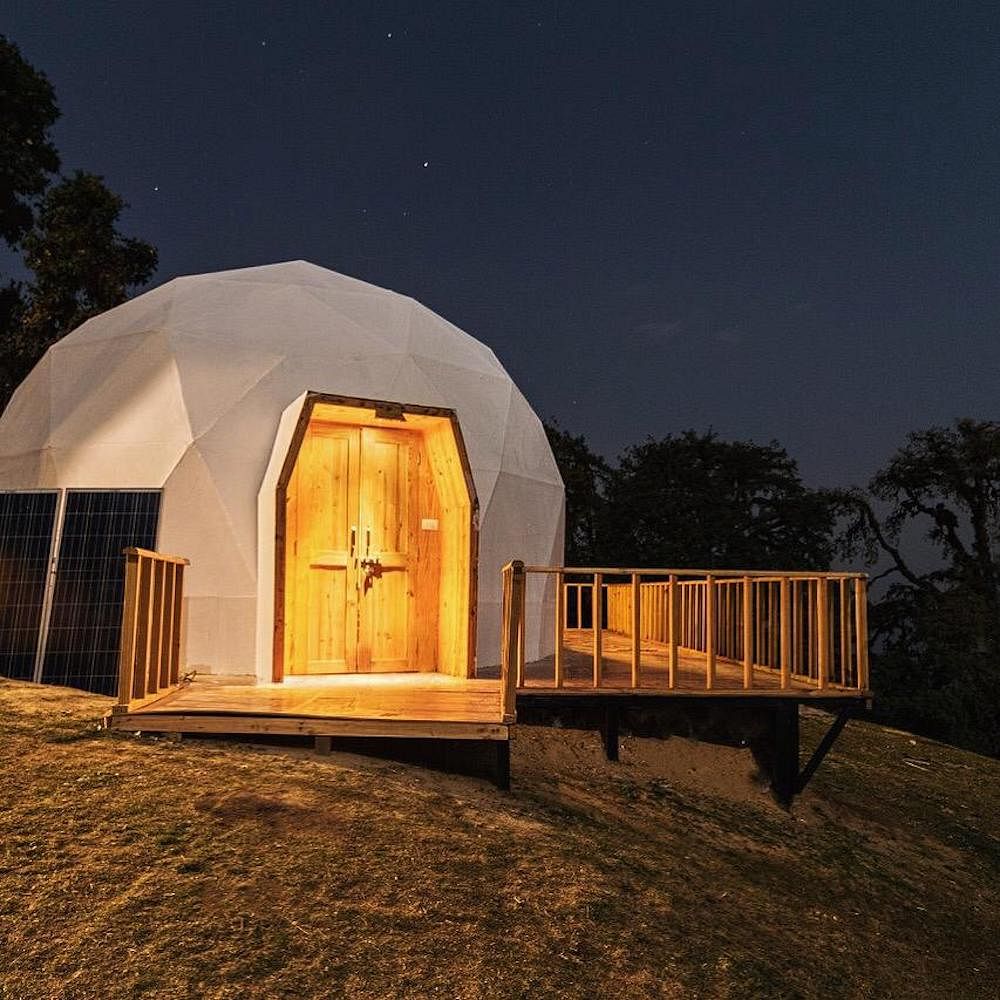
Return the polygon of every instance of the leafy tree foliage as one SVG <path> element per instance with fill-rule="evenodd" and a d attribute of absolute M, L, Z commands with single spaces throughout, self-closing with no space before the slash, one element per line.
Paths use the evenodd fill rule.
<path fill-rule="evenodd" d="M 870 482 L 867 493 L 854 489 L 838 497 L 849 519 L 845 537 L 848 551 L 864 551 L 870 560 L 887 557 L 890 567 L 879 576 L 892 580 L 886 592 L 871 611 L 873 678 L 880 709 L 900 725 L 995 755 L 1000 751 L 1000 423 L 962 419 L 950 428 L 936 427 L 909 435 L 907 442 Z M 918 530 L 940 558 L 930 570 L 918 571 L 904 555 L 904 541 Z"/>
<path fill-rule="evenodd" d="M 150 244 L 123 236 L 116 229 L 125 203 L 94 174 L 78 172 L 49 186 L 49 175 L 59 168 L 59 159 L 47 133 L 59 114 L 49 82 L 22 59 L 15 45 L 0 36 L 0 235 L 22 252 L 24 263 L 34 276 L 27 284 L 11 281 L 0 287 L 0 406 L 4 405 L 14 390 L 50 345 L 88 318 L 125 301 L 131 289 L 148 281 L 157 266 L 157 253 Z"/>
<path fill-rule="evenodd" d="M 701 434 L 691 430 L 627 448 L 610 482 L 606 506 L 612 514 L 607 525 L 607 543 L 615 555 L 615 564 L 664 567 L 828 569 L 833 552 L 834 513 L 826 496 L 803 486 L 795 463 L 775 441 L 768 445 L 723 441 L 713 432 Z"/>
<path fill-rule="evenodd" d="M 564 483 L 566 498 L 565 565 L 584 566 L 598 564 L 604 557 L 602 545 L 606 515 L 606 494 L 611 471 L 606 461 L 591 451 L 583 436 L 575 436 L 553 424 L 545 424 L 545 430 Z"/>
<path fill-rule="evenodd" d="M 157 265 L 157 253 L 149 243 L 121 236 L 116 227 L 125 202 L 107 188 L 99 176 L 79 171 L 48 190 L 41 203 L 36 224 L 23 241 L 25 262 L 34 274 L 23 318 L 23 333 L 29 342 L 42 350 L 81 322 L 126 300 L 129 289 L 146 283 Z"/>
<path fill-rule="evenodd" d="M 33 221 L 32 202 L 44 192 L 51 175 L 59 169 L 59 157 L 49 137 L 49 130 L 59 116 L 52 87 L 46 78 L 24 60 L 17 46 L 0 34 L 0 237 L 14 246 L 29 229 Z"/>

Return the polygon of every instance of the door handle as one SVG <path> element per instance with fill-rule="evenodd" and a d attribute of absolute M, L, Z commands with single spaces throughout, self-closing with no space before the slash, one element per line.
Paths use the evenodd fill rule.
<path fill-rule="evenodd" d="M 352 525 L 350 529 L 349 557 L 353 557 L 355 553 L 357 530 L 356 526 Z"/>
<path fill-rule="evenodd" d="M 370 527 L 366 529 L 366 544 L 365 551 L 366 557 L 369 553 L 370 549 L 371 531 Z"/>

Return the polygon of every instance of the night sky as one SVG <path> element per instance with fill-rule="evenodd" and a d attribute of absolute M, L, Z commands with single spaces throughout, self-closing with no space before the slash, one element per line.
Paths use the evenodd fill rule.
<path fill-rule="evenodd" d="M 132 204 L 122 228 L 155 244 L 161 255 L 156 284 L 176 275 L 301 258 L 413 296 L 493 347 L 535 408 L 612 457 L 627 443 L 692 427 L 786 446 L 815 486 L 864 481 L 913 430 L 964 415 L 996 419 L 1000 340 L 1000 14 L 994 4 L 896 3 L 375 3 L 13 2 L 0 27 L 53 82 L 63 114 L 54 135 L 66 169 L 92 169 Z"/>

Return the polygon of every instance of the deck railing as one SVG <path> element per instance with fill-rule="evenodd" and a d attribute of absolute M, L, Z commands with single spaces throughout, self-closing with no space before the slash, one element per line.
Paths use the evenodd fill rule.
<path fill-rule="evenodd" d="M 181 640 L 184 570 L 189 563 L 188 559 L 130 547 L 124 553 L 126 562 L 124 604 L 119 663 L 118 703 L 113 710 L 117 713 L 128 712 L 160 698 L 176 688 L 180 682 L 182 666 L 182 649 Z"/>
<path fill-rule="evenodd" d="M 868 691 L 867 576 L 856 573 L 834 573 L 547 567 L 525 565 L 515 561 L 504 568 L 502 677 L 507 698 L 513 706 L 513 692 L 525 682 L 524 641 L 527 578 L 533 574 L 555 577 L 554 661 L 551 685 L 562 688 L 565 680 L 565 632 L 589 631 L 595 689 L 604 685 L 604 632 L 631 638 L 631 688 L 641 687 L 643 650 L 656 650 L 666 657 L 666 687 L 677 687 L 680 660 L 695 658 L 703 665 L 705 690 L 716 689 L 718 664 L 736 665 L 741 671 L 743 689 L 754 689 L 758 672 L 775 675 L 779 689 L 802 685 Z M 532 678 L 533 687 L 546 681 Z"/>

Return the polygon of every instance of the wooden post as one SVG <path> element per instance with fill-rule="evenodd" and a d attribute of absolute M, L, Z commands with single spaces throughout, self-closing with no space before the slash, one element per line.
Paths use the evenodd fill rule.
<path fill-rule="evenodd" d="M 780 579 L 780 602 L 779 619 L 780 641 L 780 689 L 788 689 L 790 685 L 791 661 L 790 642 L 791 638 L 790 591 L 789 580 L 786 576 Z"/>
<path fill-rule="evenodd" d="M 829 667 L 828 661 L 829 645 L 829 627 L 828 590 L 826 577 L 818 577 L 817 582 L 816 613 L 815 624 L 817 636 L 817 687 L 824 690 L 827 686 Z"/>
<path fill-rule="evenodd" d="M 637 689 L 640 685 L 641 609 L 640 600 L 641 595 L 640 586 L 640 575 L 634 572 L 631 579 L 631 621 L 632 643 L 631 686 Z"/>
<path fill-rule="evenodd" d="M 509 791 L 511 782 L 510 751 L 510 739 L 491 741 L 494 747 L 493 782 L 500 791 Z"/>
<path fill-rule="evenodd" d="M 593 687 L 599 688 L 602 680 L 602 601 L 603 579 L 602 574 L 596 572 L 593 576 L 592 601 L 593 652 Z"/>
<path fill-rule="evenodd" d="M 558 572 L 556 576 L 555 637 L 554 660 L 554 683 L 557 688 L 563 687 L 564 679 L 564 654 L 563 650 L 564 628 L 566 617 L 566 591 L 563 572 Z"/>
<path fill-rule="evenodd" d="M 770 655 L 770 663 L 773 668 L 779 666 L 780 654 L 780 583 L 772 581 L 768 583 L 769 597 L 769 633 L 771 654 Z"/>
<path fill-rule="evenodd" d="M 519 573 L 515 568 L 515 579 L 518 589 L 518 601 L 517 605 L 519 613 L 517 621 L 518 630 L 517 655 L 517 687 L 524 687 L 525 677 L 526 609 L 526 573 L 522 562 Z"/>
<path fill-rule="evenodd" d="M 801 628 L 800 624 L 801 610 L 801 588 L 798 580 L 791 580 L 792 607 L 792 656 L 791 673 L 801 673 Z"/>
<path fill-rule="evenodd" d="M 177 563 L 174 568 L 175 572 L 174 587 L 175 598 L 173 608 L 173 617 L 171 643 L 172 684 L 179 683 L 182 668 L 183 668 L 181 643 L 182 639 L 183 604 L 185 563 Z"/>
<path fill-rule="evenodd" d="M 500 666 L 500 708 L 501 720 L 506 716 L 507 708 L 507 676 L 510 668 L 509 651 L 509 639 L 511 604 L 511 568 L 508 563 L 501 568 L 501 618 L 499 644 Z"/>
<path fill-rule="evenodd" d="M 798 788 L 799 744 L 799 714 L 797 701 L 788 698 L 789 704 L 778 704 L 772 711 L 772 767 L 771 771 L 772 791 L 779 804 L 788 807 Z"/>
<path fill-rule="evenodd" d="M 752 598 L 753 582 L 751 577 L 744 577 L 742 586 L 743 590 L 742 613 L 743 639 L 743 688 L 750 690 L 753 686 L 753 671 L 752 612 Z"/>
<path fill-rule="evenodd" d="M 174 683 L 173 678 L 174 665 L 172 659 L 175 591 L 176 583 L 176 563 L 165 563 L 165 579 L 163 621 L 164 623 L 161 635 L 161 641 L 163 645 L 163 653 L 160 666 L 160 687 L 165 688 Z"/>
<path fill-rule="evenodd" d="M 154 581 L 153 596 L 151 653 L 149 666 L 148 694 L 154 694 L 161 688 L 165 648 L 164 639 L 165 623 L 164 612 L 166 600 L 166 576 L 167 562 L 156 560 L 153 565 Z"/>
<path fill-rule="evenodd" d="M 868 690 L 869 686 L 867 606 L 867 582 L 865 578 L 860 577 L 855 580 L 855 610 L 857 677 L 858 690 Z"/>
<path fill-rule="evenodd" d="M 519 600 L 521 591 L 519 576 L 524 574 L 524 563 L 519 561 L 513 561 L 503 569 L 503 604 L 502 621 L 503 643 L 501 649 L 501 714 L 503 722 L 513 722 L 516 718 L 517 658 L 519 641 L 518 630 L 518 622 L 520 617 Z"/>
<path fill-rule="evenodd" d="M 711 690 L 715 687 L 716 664 L 715 639 L 716 611 L 716 588 L 714 575 L 708 574 L 705 583 L 705 619 L 706 689 Z"/>
<path fill-rule="evenodd" d="M 668 614 L 669 636 L 668 661 L 668 688 L 673 690 L 676 686 L 678 661 L 678 645 L 680 626 L 679 606 L 680 590 L 676 575 L 670 575 L 668 585 Z"/>
<path fill-rule="evenodd" d="M 765 666 L 765 659 L 763 637 L 763 620 L 764 596 L 763 583 L 757 582 L 755 586 L 756 593 L 755 608 L 755 619 L 754 640 L 755 644 L 754 657 L 755 663 Z"/>
<path fill-rule="evenodd" d="M 849 620 L 847 612 L 849 601 L 847 579 L 843 577 L 839 582 L 839 594 L 838 598 L 839 610 L 839 647 L 840 669 L 840 684 L 846 687 L 849 679 L 849 660 L 850 656 L 849 641 Z"/>
<path fill-rule="evenodd" d="M 128 711 L 129 704 L 133 696 L 133 673 L 135 666 L 138 595 L 138 556 L 130 553 L 126 557 L 122 636 L 119 660 L 119 677 L 117 710 L 123 713 Z"/>
<path fill-rule="evenodd" d="M 146 673 L 150 655 L 151 622 L 150 618 L 152 606 L 152 561 L 140 552 L 137 557 L 137 571 L 138 583 L 135 664 L 133 671 L 133 681 L 132 696 L 133 700 L 141 700 L 147 696 L 146 686 L 147 682 Z"/>
<path fill-rule="evenodd" d="M 606 756 L 609 761 L 619 761 L 620 734 L 619 729 L 619 711 L 617 705 L 610 705 L 605 709 L 602 733 Z"/>

